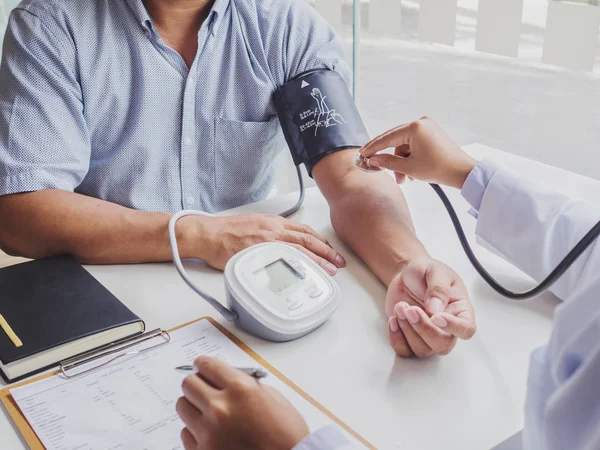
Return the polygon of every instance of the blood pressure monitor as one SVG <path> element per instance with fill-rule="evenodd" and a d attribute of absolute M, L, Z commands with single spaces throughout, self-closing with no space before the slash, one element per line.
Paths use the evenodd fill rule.
<path fill-rule="evenodd" d="M 273 341 L 286 341 L 298 338 L 312 331 L 324 323 L 339 306 L 340 296 L 339 288 L 333 279 L 317 264 L 303 253 L 288 245 L 280 243 L 264 243 L 249 248 L 235 255 L 228 263 L 225 270 L 225 283 L 229 309 L 238 313 L 238 323 L 241 327 L 254 334 Z"/>
<path fill-rule="evenodd" d="M 262 338 L 279 342 L 292 340 L 304 336 L 322 325 L 338 308 L 340 301 L 340 289 L 328 273 L 302 252 L 289 245 L 273 242 L 255 245 L 240 252 L 230 259 L 226 266 L 224 274 L 228 308 L 196 285 L 183 266 L 179 253 L 175 230 L 175 226 L 178 220 L 186 216 L 210 216 L 202 211 L 181 211 L 170 218 L 168 228 L 173 260 L 178 272 L 186 283 L 225 318 L 251 333 Z"/>

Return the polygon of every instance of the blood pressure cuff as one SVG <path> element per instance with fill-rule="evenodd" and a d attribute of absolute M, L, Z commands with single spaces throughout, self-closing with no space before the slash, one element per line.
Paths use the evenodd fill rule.
<path fill-rule="evenodd" d="M 278 88 L 273 97 L 281 125 L 296 166 L 304 163 L 310 176 L 318 161 L 328 154 L 348 148 L 361 147 L 370 140 L 368 133 L 345 82 L 337 72 L 324 69 L 319 69 L 302 74 Z"/>

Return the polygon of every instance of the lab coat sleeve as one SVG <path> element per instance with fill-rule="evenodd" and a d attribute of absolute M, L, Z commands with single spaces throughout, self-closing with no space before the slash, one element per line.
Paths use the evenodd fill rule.
<path fill-rule="evenodd" d="M 548 346 L 536 350 L 531 356 L 525 413 L 524 448 L 531 450 L 600 449 L 600 323 L 600 245 L 596 241 L 553 287 L 552 291 L 565 302 L 557 308 L 552 335 Z M 498 253 L 538 281 L 544 278 L 600 219 L 600 212 L 597 206 L 544 190 L 504 169 L 481 164 L 473 174 L 472 183 L 463 188 L 463 194 L 473 207 L 477 207 L 477 199 L 481 198 L 477 228 L 477 236 Z M 477 195 L 478 189 L 483 195 Z"/>
<path fill-rule="evenodd" d="M 316 431 L 297 444 L 292 450 L 357 450 L 361 448 L 356 444 L 351 441 L 338 425 L 332 424 Z"/>
<path fill-rule="evenodd" d="M 534 182 L 518 176 L 503 168 L 498 168 L 491 177 L 481 199 L 476 230 L 478 238 L 498 253 L 537 281 L 543 280 L 581 239 L 600 219 L 600 208 L 587 202 L 571 199 L 561 194 L 550 192 L 535 186 Z M 582 281 L 596 278 L 588 262 L 593 258 L 600 259 L 600 246 L 596 241 L 551 289 L 554 294 L 563 300 L 573 298 L 578 292 L 590 288 Z"/>

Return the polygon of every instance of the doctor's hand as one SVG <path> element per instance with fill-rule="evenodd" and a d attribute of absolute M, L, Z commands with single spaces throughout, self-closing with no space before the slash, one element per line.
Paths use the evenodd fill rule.
<path fill-rule="evenodd" d="M 446 265 L 436 260 L 427 258 L 411 262 L 405 269 L 394 278 L 389 287 L 386 299 L 385 309 L 388 319 L 388 337 L 390 344 L 397 354 L 402 357 L 414 356 L 425 358 L 435 354 L 446 355 L 455 347 L 458 338 L 468 340 L 474 335 L 476 329 L 474 311 L 465 286 L 460 276 Z"/>
<path fill-rule="evenodd" d="M 177 401 L 176 410 L 186 426 L 180 435 L 186 450 L 242 450 L 255 449 L 290 450 L 309 435 L 309 430 L 303 418 L 287 400 L 274 389 L 257 381 L 250 376 L 237 370 L 218 358 L 200 357 L 194 363 L 197 373 L 187 377 L 182 384 L 184 396 Z"/>
<path fill-rule="evenodd" d="M 297 223 L 274 215 L 252 214 L 227 217 L 203 217 L 196 222 L 196 227 L 192 233 L 192 242 L 196 249 L 190 257 L 200 257 L 208 264 L 217 269 L 223 270 L 230 258 L 239 252 L 249 247 L 260 243 L 277 241 L 291 245 L 304 253 L 320 265 L 331 275 L 335 275 L 337 269 L 345 266 L 346 262 L 342 256 L 329 245 L 327 241 L 309 226 Z"/>
<path fill-rule="evenodd" d="M 460 189 L 477 162 L 469 156 L 456 144 L 449 137 L 432 119 L 425 117 L 417 121 L 390 130 L 375 138 L 363 147 L 360 152 L 364 158 L 369 158 L 369 164 L 374 167 L 380 167 L 396 172 L 396 179 L 399 184 L 405 181 L 406 176 L 428 182 L 450 186 Z M 394 154 L 378 154 L 378 152 L 390 148 L 394 148 Z"/>

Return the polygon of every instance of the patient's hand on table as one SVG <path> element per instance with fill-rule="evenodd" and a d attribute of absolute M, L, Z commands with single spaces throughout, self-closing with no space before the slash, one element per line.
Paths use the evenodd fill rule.
<path fill-rule="evenodd" d="M 265 242 L 282 242 L 294 247 L 308 256 L 328 272 L 332 276 L 336 274 L 338 268 L 345 267 L 346 261 L 338 252 L 331 247 L 325 239 L 310 227 L 278 216 L 259 214 L 246 214 L 229 217 L 204 217 L 200 220 L 193 234 L 199 250 L 193 254 L 200 257 L 208 264 L 216 269 L 223 270 L 230 258 L 239 252 L 251 246 Z"/>
<path fill-rule="evenodd" d="M 433 355 L 446 355 L 453 349 L 458 338 L 468 340 L 474 335 L 476 327 L 473 308 L 465 286 L 458 274 L 441 262 L 431 259 L 412 261 L 404 270 L 395 277 L 388 289 L 385 310 L 388 317 L 388 333 L 390 345 L 400 357 L 416 356 L 423 358 Z"/>

